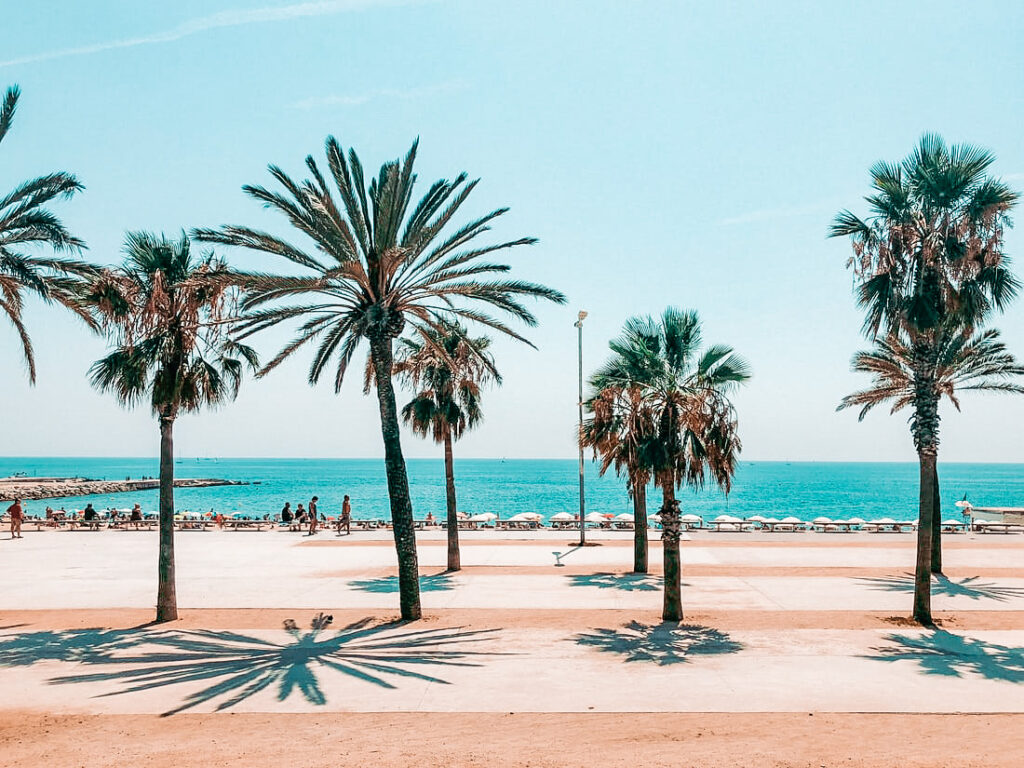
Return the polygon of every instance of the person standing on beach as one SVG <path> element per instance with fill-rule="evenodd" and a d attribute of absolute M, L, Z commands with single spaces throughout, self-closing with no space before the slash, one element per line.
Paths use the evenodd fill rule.
<path fill-rule="evenodd" d="M 309 531 L 310 537 L 316 533 L 319 520 L 317 508 L 318 496 L 313 496 L 308 506 L 308 514 L 310 518 Z"/>
<path fill-rule="evenodd" d="M 7 512 L 10 517 L 10 522 L 11 538 L 22 538 L 21 532 L 23 517 L 23 510 L 20 499 L 15 499 L 13 504 L 8 507 Z"/>
<path fill-rule="evenodd" d="M 345 495 L 343 501 L 341 514 L 338 521 L 338 532 L 340 535 L 342 527 L 344 527 L 346 534 L 350 534 L 351 518 L 351 507 L 349 495 Z"/>
<path fill-rule="evenodd" d="M 135 529 L 138 530 L 143 519 L 143 516 L 140 503 L 136 503 L 133 507 L 130 514 L 130 519 L 133 524 Z"/>

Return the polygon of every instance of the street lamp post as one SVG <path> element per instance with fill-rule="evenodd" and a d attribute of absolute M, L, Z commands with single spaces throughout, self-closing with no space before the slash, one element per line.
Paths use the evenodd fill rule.
<path fill-rule="evenodd" d="M 583 378 L 582 355 L 582 340 L 583 322 L 589 313 L 580 310 L 575 326 L 578 330 L 578 438 L 579 460 L 579 498 L 580 510 L 579 514 L 580 530 L 579 546 L 585 546 L 585 506 L 584 473 L 583 417 Z"/>

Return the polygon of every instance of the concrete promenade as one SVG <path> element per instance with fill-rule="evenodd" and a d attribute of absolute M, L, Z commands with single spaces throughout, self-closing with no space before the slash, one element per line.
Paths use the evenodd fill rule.
<path fill-rule="evenodd" d="M 804 535 L 791 538 L 696 534 L 683 544 L 684 602 L 691 623 L 675 626 L 660 624 L 660 543 L 652 542 L 652 575 L 629 575 L 632 552 L 628 536 L 612 535 L 583 550 L 569 546 L 573 535 L 549 533 L 519 541 L 514 534 L 465 535 L 462 572 L 445 574 L 443 539 L 424 535 L 420 548 L 425 621 L 405 625 L 392 623 L 398 608 L 393 552 L 387 533 L 308 537 L 280 532 L 202 532 L 177 535 L 178 591 L 183 618 L 176 624 L 145 628 L 155 592 L 156 536 L 153 532 L 42 532 L 0 544 L 0 708 L 56 713 L 164 714 L 170 712 L 747 712 L 1024 713 L 1024 537 L 949 536 L 946 552 L 947 577 L 935 582 L 934 608 L 947 622 L 938 631 L 905 625 L 911 597 L 913 537 Z M 320 610 L 335 616 L 327 629 L 309 628 Z"/>

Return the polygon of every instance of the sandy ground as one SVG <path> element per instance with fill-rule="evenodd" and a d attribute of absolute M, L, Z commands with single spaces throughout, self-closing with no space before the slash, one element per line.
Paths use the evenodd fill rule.
<path fill-rule="evenodd" d="M 465 570 L 455 575 L 443 573 L 444 539 L 421 536 L 425 615 L 420 623 L 398 624 L 390 532 L 318 540 L 272 532 L 250 536 L 224 532 L 178 536 L 180 620 L 151 627 L 156 535 L 42 533 L 0 545 L 0 765 L 7 766 L 360 766 L 690 766 L 906 768 L 1021 766 L 1024 741 L 1024 536 L 946 537 L 947 579 L 934 587 L 939 633 L 924 632 L 908 620 L 914 538 L 907 536 L 693 534 L 683 546 L 685 624 L 718 637 L 709 651 L 660 640 L 660 545 L 653 541 L 650 576 L 628 574 L 632 545 L 628 536 L 610 535 L 579 551 L 566 533 L 526 539 L 473 533 L 463 537 Z M 330 655 L 316 645 L 349 626 L 363 627 L 383 645 Z M 332 630 L 284 632 L 288 618 L 306 628 L 314 608 L 333 615 Z M 415 646 L 390 640 L 421 631 L 431 642 Z M 458 643 L 478 635 L 485 639 L 466 655 Z M 363 672 L 331 673 L 332 663 L 353 664 Z M 456 649 L 440 668 L 428 666 L 446 648 Z M 365 671 L 388 684 L 359 679 Z M 94 646 L 113 639 L 110 653 Z M 408 675 L 426 671 L 433 682 Z"/>
<path fill-rule="evenodd" d="M 500 768 L 529 765 L 535 768 L 649 767 L 656 768 L 894 768 L 1019 768 L 1024 750 L 1024 715 L 907 715 L 791 713 L 755 714 L 470 714 L 461 716 L 430 714 L 254 715 L 180 715 L 170 719 L 148 716 L 56 716 L 14 711 L 0 714 L 0 751 L 5 767 L 67 766 L 171 768 L 246 768 L 287 765 L 308 768 L 347 766 L 418 766 L 422 768 Z"/>

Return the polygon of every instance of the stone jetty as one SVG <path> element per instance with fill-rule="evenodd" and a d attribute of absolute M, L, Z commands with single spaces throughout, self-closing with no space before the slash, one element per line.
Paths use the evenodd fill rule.
<path fill-rule="evenodd" d="M 139 479 L 127 479 L 122 481 L 99 480 L 80 477 L 31 477 L 16 476 L 0 478 L 0 500 L 10 500 L 16 498 L 27 500 L 131 492 L 158 488 L 159 480 L 155 478 Z M 244 482 L 221 479 L 195 478 L 183 478 L 175 480 L 174 486 L 188 488 L 239 485 L 248 485 Z"/>

